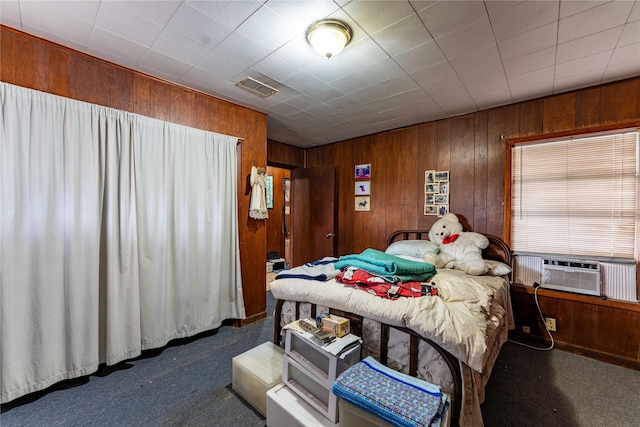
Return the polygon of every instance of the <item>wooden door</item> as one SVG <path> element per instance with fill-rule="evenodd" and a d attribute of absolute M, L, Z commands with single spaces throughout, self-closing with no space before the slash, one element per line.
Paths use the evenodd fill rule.
<path fill-rule="evenodd" d="M 315 168 L 298 168 L 293 170 L 291 174 L 291 233 L 290 237 L 291 247 L 291 266 L 295 267 L 328 256 L 335 256 L 336 240 L 335 236 L 336 224 L 335 181 L 335 167 L 317 167 Z"/>

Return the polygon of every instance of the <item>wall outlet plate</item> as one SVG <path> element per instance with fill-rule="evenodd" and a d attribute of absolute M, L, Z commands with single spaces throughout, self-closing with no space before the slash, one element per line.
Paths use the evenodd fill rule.
<path fill-rule="evenodd" d="M 524 333 L 530 333 L 530 327 L 528 326 L 523 326 L 522 329 Z"/>
<path fill-rule="evenodd" d="M 554 318 L 547 318 L 545 319 L 546 323 L 546 327 L 548 331 L 552 332 L 557 331 L 556 326 L 556 319 Z"/>

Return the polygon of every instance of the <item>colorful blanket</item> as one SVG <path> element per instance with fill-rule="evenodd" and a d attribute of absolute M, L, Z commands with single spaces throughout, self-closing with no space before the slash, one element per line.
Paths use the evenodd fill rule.
<path fill-rule="evenodd" d="M 427 263 L 408 260 L 373 249 L 369 248 L 359 254 L 341 256 L 335 266 L 336 269 L 341 270 L 346 267 L 355 267 L 377 275 L 392 283 L 401 282 L 424 282 L 433 276 L 436 272 L 435 266 Z"/>
<path fill-rule="evenodd" d="M 447 396 L 441 392 L 440 387 L 393 370 L 381 364 L 370 356 L 343 372 L 332 386 L 333 393 L 340 398 L 377 416 L 394 425 L 401 426 L 440 426 L 443 416 L 449 405 Z"/>

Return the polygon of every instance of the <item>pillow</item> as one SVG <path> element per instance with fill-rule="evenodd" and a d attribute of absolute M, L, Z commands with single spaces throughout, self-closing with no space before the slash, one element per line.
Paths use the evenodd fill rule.
<path fill-rule="evenodd" d="M 399 255 L 403 255 L 415 258 L 419 258 L 423 260 L 426 252 L 434 252 L 439 247 L 436 243 L 426 240 L 402 240 L 391 243 L 385 252 L 388 254 L 397 256 Z"/>
<path fill-rule="evenodd" d="M 501 276 L 510 274 L 512 270 L 509 266 L 501 262 L 493 260 L 485 260 L 487 266 L 489 270 L 488 269 L 487 275 L 497 276 Z"/>
<path fill-rule="evenodd" d="M 424 258 L 420 258 L 407 255 L 394 255 L 396 256 L 403 259 L 416 262 L 425 263 L 425 259 Z"/>

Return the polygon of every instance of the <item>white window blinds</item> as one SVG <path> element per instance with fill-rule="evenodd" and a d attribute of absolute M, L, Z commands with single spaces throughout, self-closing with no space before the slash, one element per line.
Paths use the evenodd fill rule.
<path fill-rule="evenodd" d="M 623 258 L 634 258 L 636 222 L 638 132 L 620 133 L 517 146 L 512 149 L 512 188 L 511 244 L 514 251 L 577 256 L 597 256 Z"/>

